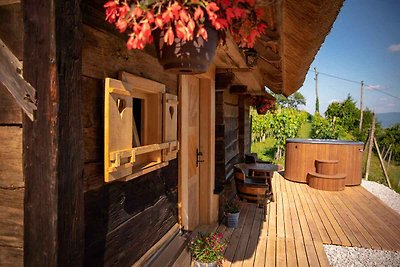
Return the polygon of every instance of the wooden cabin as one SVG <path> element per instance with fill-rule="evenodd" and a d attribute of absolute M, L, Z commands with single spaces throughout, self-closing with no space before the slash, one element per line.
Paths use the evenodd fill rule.
<path fill-rule="evenodd" d="M 267 33 L 257 41 L 258 63 L 256 67 L 248 67 L 243 52 L 229 39 L 226 47 L 220 47 L 208 73 L 197 75 L 178 75 L 165 72 L 156 59 L 154 50 L 150 47 L 143 51 L 127 51 L 125 44 L 125 38 L 104 21 L 103 1 L 38 1 L 0 0 L 0 38 L 5 45 L 0 47 L 0 196 L 0 266 L 120 266 L 143 265 L 180 231 L 191 231 L 200 225 L 216 222 L 221 215 L 219 208 L 224 199 L 229 196 L 234 164 L 243 161 L 244 156 L 250 149 L 249 95 L 265 94 L 264 85 L 275 92 L 287 96 L 298 90 L 315 55 L 327 36 L 342 5 L 342 0 L 300 1 L 259 1 L 266 11 Z M 21 74 L 31 86 L 25 91 L 9 86 L 14 81 L 22 82 Z M 7 54 L 5 46 L 12 52 Z"/>

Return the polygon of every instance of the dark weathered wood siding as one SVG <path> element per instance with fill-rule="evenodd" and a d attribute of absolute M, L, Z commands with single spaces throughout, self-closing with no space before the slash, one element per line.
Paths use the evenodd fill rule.
<path fill-rule="evenodd" d="M 0 265 L 5 266 L 23 266 L 23 212 L 24 189 L 25 185 L 23 177 L 22 166 L 22 113 L 21 109 L 6 88 L 0 84 L 0 190 Z M 0 6 L 0 37 L 18 58 L 22 61 L 23 47 L 23 29 L 22 18 L 20 10 L 20 4 L 14 5 Z"/>
<path fill-rule="evenodd" d="M 250 127 L 249 110 L 248 100 L 246 95 L 232 94 L 229 91 L 229 83 L 220 83 L 220 87 L 218 87 L 218 79 L 226 79 L 225 75 L 217 75 L 216 104 L 216 128 L 215 132 L 216 144 L 216 166 L 215 170 L 217 183 L 223 184 L 231 179 L 233 175 L 233 165 L 244 160 L 244 154 L 250 152 L 250 135 L 251 131 Z"/>
<path fill-rule="evenodd" d="M 103 183 L 104 137 L 104 102 L 104 88 L 103 81 L 105 77 L 118 78 L 118 71 L 124 71 L 165 84 L 168 93 L 177 94 L 178 82 L 178 76 L 165 73 L 156 58 L 142 51 L 127 51 L 123 37 L 117 33 L 111 31 L 104 21 L 100 8 L 89 1 L 84 1 L 83 54 L 83 92 L 82 96 L 83 108 L 82 120 L 84 129 L 84 162 L 85 206 L 85 265 L 92 266 L 129 266 L 136 261 L 150 248 L 174 225 L 178 222 L 177 206 L 178 198 L 178 160 L 172 160 L 168 166 L 127 182 L 118 182 L 107 184 Z"/>

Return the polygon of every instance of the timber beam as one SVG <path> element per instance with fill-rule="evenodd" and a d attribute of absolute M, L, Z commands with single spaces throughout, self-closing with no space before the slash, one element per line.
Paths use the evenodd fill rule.
<path fill-rule="evenodd" d="M 247 90 L 247 86 L 245 85 L 231 85 L 229 89 L 230 93 L 233 94 L 248 94 L 249 92 Z"/>
<path fill-rule="evenodd" d="M 228 88 L 233 82 L 235 78 L 235 74 L 231 72 L 222 72 L 220 73 L 216 73 L 215 82 L 215 86 L 216 90 L 221 90 Z"/>
<path fill-rule="evenodd" d="M 5 86 L 28 117 L 32 120 L 34 119 L 34 111 L 37 109 L 35 95 L 36 97 L 36 92 L 34 88 L 22 77 L 22 63 L 18 59 L 5 44 L 0 38 L 0 82 Z"/>
<path fill-rule="evenodd" d="M 37 109 L 34 121 L 25 116 L 23 120 L 23 153 L 25 189 L 24 208 L 24 266 L 83 266 L 84 240 L 83 156 L 83 130 L 81 119 L 82 34 L 80 0 L 61 1 L 55 0 L 31 0 L 22 2 L 22 10 L 24 21 L 24 62 L 23 76 L 37 91 Z"/>

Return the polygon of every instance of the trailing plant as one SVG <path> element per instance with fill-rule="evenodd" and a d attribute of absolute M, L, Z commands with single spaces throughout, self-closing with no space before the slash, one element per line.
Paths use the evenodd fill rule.
<path fill-rule="evenodd" d="M 205 25 L 210 24 L 214 29 L 218 31 L 220 43 L 225 43 L 226 33 L 229 32 L 232 36 L 234 40 L 240 47 L 247 48 L 253 47 L 257 37 L 264 33 L 267 25 L 259 19 L 264 15 L 262 9 L 257 7 L 255 0 L 217 0 L 213 1 L 201 0 L 177 0 L 173 1 L 161 0 L 113 0 L 108 2 L 104 5 L 106 16 L 106 20 L 113 25 L 121 32 L 127 32 L 129 37 L 127 44 L 127 49 L 142 49 L 148 44 L 153 42 L 153 31 L 159 30 L 163 32 L 164 40 L 165 44 L 172 45 L 177 39 L 180 41 L 190 41 L 196 36 L 200 36 L 205 40 L 209 39 Z"/>
<path fill-rule="evenodd" d="M 275 99 L 269 99 L 265 96 L 261 96 L 259 95 L 257 96 L 253 96 L 251 99 L 251 105 L 256 108 L 258 113 L 260 114 L 264 114 L 268 111 L 270 110 L 274 110 L 275 108 L 276 103 Z"/>
<path fill-rule="evenodd" d="M 206 234 L 204 233 L 199 233 L 196 238 L 192 240 L 189 244 L 189 250 L 194 260 L 205 263 L 210 263 L 217 262 L 220 266 L 224 258 L 223 256 L 223 252 L 227 245 L 226 241 L 225 241 L 222 233 L 216 232 Z"/>
<path fill-rule="evenodd" d="M 230 213 L 238 213 L 240 210 L 240 203 L 239 201 L 236 197 L 232 199 L 228 201 L 227 201 L 224 207 L 225 212 Z"/>

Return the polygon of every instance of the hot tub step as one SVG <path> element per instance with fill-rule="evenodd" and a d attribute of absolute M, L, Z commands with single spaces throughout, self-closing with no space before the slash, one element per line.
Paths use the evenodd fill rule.
<path fill-rule="evenodd" d="M 315 172 L 309 172 L 307 178 L 309 186 L 316 189 L 330 191 L 340 191 L 345 189 L 345 181 L 346 175 L 344 174 L 329 175 L 317 173 Z"/>
<path fill-rule="evenodd" d="M 325 160 L 317 159 L 316 158 L 315 163 L 316 172 L 320 174 L 331 175 L 335 175 L 338 173 L 337 168 L 339 161 L 337 160 Z"/>

